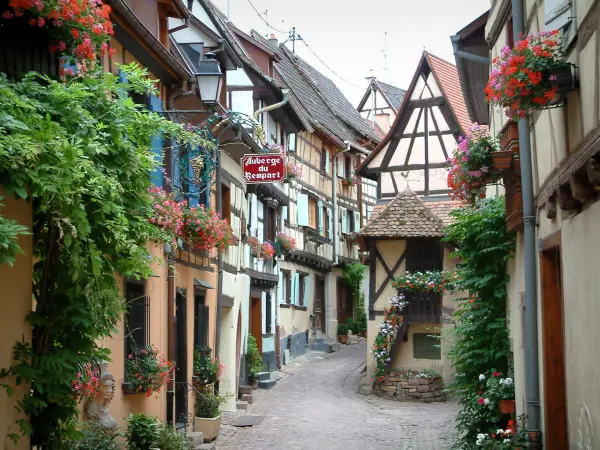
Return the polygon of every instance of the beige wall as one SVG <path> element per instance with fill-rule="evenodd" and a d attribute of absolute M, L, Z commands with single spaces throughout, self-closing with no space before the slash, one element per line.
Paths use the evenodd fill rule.
<path fill-rule="evenodd" d="M 31 326 L 25 322 L 25 315 L 32 310 L 32 236 L 19 236 L 19 245 L 24 252 L 23 256 L 19 255 L 13 267 L 4 264 L 0 265 L 0 285 L 2 289 L 0 296 L 0 304 L 2 308 L 0 320 L 0 368 L 7 368 L 13 363 L 12 356 L 12 349 L 15 343 L 22 340 L 31 341 Z M 22 417 L 16 414 L 15 408 L 18 400 L 22 399 L 27 391 L 27 386 L 21 385 L 15 389 L 13 395 L 9 397 L 4 390 L 0 388 L 0 438 L 3 442 L 8 433 L 20 433 L 15 421 Z M 16 201 L 11 196 L 7 196 L 0 185 L 0 195 L 4 196 L 3 202 L 4 206 L 0 212 L 6 219 L 13 220 L 31 229 L 32 223 L 32 205 L 22 200 Z M 22 437 L 17 445 L 9 447 L 19 450 L 29 449 L 29 439 Z M 1 381 L 7 384 L 7 379 Z"/>

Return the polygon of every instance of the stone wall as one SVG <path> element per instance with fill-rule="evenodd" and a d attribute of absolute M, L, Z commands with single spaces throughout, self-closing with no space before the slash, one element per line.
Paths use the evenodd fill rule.
<path fill-rule="evenodd" d="M 417 377 L 413 377 L 406 375 L 394 374 L 390 374 L 385 376 L 384 382 L 375 385 L 374 391 L 376 395 L 394 399 L 398 401 L 416 401 L 426 403 L 446 401 L 446 396 L 443 391 L 444 387 L 443 381 L 441 377 L 429 378 Z"/>

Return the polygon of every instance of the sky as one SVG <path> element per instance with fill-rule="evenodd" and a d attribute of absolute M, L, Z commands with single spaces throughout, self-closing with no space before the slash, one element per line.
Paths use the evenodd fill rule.
<path fill-rule="evenodd" d="M 427 51 L 451 62 L 455 62 L 449 37 L 481 15 L 490 7 L 490 0 L 357 0 L 212 0 L 226 15 L 229 1 L 230 19 L 237 27 L 246 32 L 255 29 L 263 35 L 267 34 L 267 26 L 253 9 L 250 1 L 261 14 L 267 11 L 266 19 L 272 27 L 285 32 L 280 34 L 269 27 L 269 34 L 275 34 L 280 43 L 288 38 L 288 32 L 293 26 L 305 42 L 296 41 L 296 53 L 335 82 L 355 107 L 362 97 L 368 83 L 366 77 L 375 76 L 380 80 L 405 89 L 409 85 L 423 50 Z M 310 49 L 328 66 L 336 72 L 337 77 L 313 55 Z M 384 48 L 387 48 L 387 65 L 384 56 Z"/>

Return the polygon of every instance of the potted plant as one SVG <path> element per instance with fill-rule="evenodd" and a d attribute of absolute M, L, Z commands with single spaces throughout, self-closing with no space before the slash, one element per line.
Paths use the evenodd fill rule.
<path fill-rule="evenodd" d="M 459 144 L 448 161 L 450 165 L 448 177 L 448 187 L 453 190 L 450 195 L 455 199 L 463 200 L 473 204 L 477 199 L 485 197 L 485 186 L 491 177 L 492 155 L 500 149 L 498 140 L 491 136 L 486 128 L 475 124 L 464 137 L 459 138 Z"/>
<path fill-rule="evenodd" d="M 337 329 L 338 341 L 342 344 L 347 344 L 349 339 L 348 336 L 349 326 L 345 324 L 338 324 Z"/>
<path fill-rule="evenodd" d="M 350 187 L 360 184 L 359 178 L 354 175 L 353 173 L 353 175 L 346 177 L 342 178 L 342 184 Z"/>
<path fill-rule="evenodd" d="M 126 361 L 126 383 L 124 383 L 124 389 L 126 393 L 145 393 L 148 398 L 151 394 L 158 391 L 169 382 L 174 368 L 173 362 L 169 361 L 162 355 L 158 351 L 155 346 L 149 346 L 129 354 Z"/>
<path fill-rule="evenodd" d="M 250 384 L 254 390 L 258 387 L 258 374 L 262 371 L 264 366 L 262 356 L 260 353 L 255 337 L 253 335 L 249 334 L 247 341 L 247 347 L 248 369 Z"/>
<path fill-rule="evenodd" d="M 283 182 L 293 184 L 297 179 L 301 178 L 302 172 L 302 166 L 299 164 L 293 161 L 287 156 L 284 163 L 286 176 Z"/>
<path fill-rule="evenodd" d="M 489 102 L 505 108 L 507 115 L 515 120 L 526 117 L 531 110 L 540 109 L 560 103 L 569 91 L 573 89 L 575 85 L 571 66 L 566 60 L 566 51 L 559 38 L 559 30 L 529 35 L 515 44 L 514 48 L 504 47 L 500 55 L 493 60 L 493 66 L 485 92 Z"/>
<path fill-rule="evenodd" d="M 220 406 L 232 395 L 221 395 L 208 387 L 196 392 L 196 415 L 194 419 L 194 432 L 203 432 L 203 437 L 205 442 L 213 441 L 219 434 L 221 422 Z"/>
<path fill-rule="evenodd" d="M 198 347 L 195 347 L 194 352 L 194 359 L 193 363 L 194 371 L 194 376 L 197 384 L 212 385 L 219 382 L 221 375 L 226 367 L 220 362 L 218 358 L 214 359 L 210 357 L 210 353 L 206 354 L 207 352 L 203 351 Z M 211 352 L 209 348 L 208 352 Z"/>
<path fill-rule="evenodd" d="M 232 245 L 237 245 L 237 239 L 234 235 L 229 221 L 221 218 L 219 214 L 212 208 L 206 208 L 203 204 L 197 207 L 187 208 L 185 211 L 185 233 L 191 239 L 191 244 L 196 250 L 203 251 L 209 251 L 216 247 L 219 251 L 223 251 Z"/>
<path fill-rule="evenodd" d="M 485 381 L 484 391 L 481 397 L 484 399 L 483 404 L 499 405 L 497 406 L 501 414 L 515 414 L 515 400 L 514 383 L 512 377 L 503 378 L 498 371 L 492 369 L 489 376 L 486 378 L 484 374 L 480 375 L 480 381 Z"/>
<path fill-rule="evenodd" d="M 492 152 L 492 162 L 494 169 L 498 171 L 510 169 L 512 164 L 514 154 L 512 150 L 501 150 Z"/>
<path fill-rule="evenodd" d="M 289 236 L 282 232 L 277 234 L 275 241 L 276 247 L 278 254 L 286 254 L 296 249 L 296 240 L 290 236 Z"/>

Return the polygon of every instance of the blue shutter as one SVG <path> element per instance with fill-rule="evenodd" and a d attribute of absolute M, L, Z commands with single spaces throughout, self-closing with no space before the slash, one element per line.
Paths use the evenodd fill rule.
<path fill-rule="evenodd" d="M 153 154 L 154 155 L 155 167 L 152 171 L 150 176 L 151 182 L 158 187 L 163 187 L 162 157 L 163 147 L 163 140 L 161 134 L 157 134 L 150 137 L 150 147 Z M 162 111 L 163 108 L 161 99 L 154 95 L 150 95 L 149 106 L 150 111 Z M 127 82 L 126 75 L 121 71 L 119 71 L 119 79 L 123 82 Z M 175 175 L 175 169 L 173 165 L 173 172 Z"/>
<path fill-rule="evenodd" d="M 302 226 L 309 226 L 308 200 L 308 194 L 297 193 L 297 225 Z"/>
<path fill-rule="evenodd" d="M 187 199 L 191 207 L 195 207 L 199 205 L 199 199 L 200 197 L 198 183 L 201 181 L 195 179 L 193 168 L 191 162 L 188 162 L 188 186 Z M 188 148 L 190 160 L 199 155 L 198 149 L 196 145 Z"/>
<path fill-rule="evenodd" d="M 347 223 L 347 212 L 348 212 L 345 208 L 341 208 L 341 213 L 342 233 L 343 233 L 347 234 L 348 230 Z"/>
<path fill-rule="evenodd" d="M 311 296 L 309 295 L 310 289 L 310 276 L 308 275 L 304 277 L 304 293 L 303 306 L 308 307 L 309 305 L 310 298 Z"/>
<path fill-rule="evenodd" d="M 172 147 L 169 153 L 171 157 L 172 177 L 172 190 L 175 195 L 178 196 L 178 194 L 182 192 L 181 173 L 182 170 L 181 165 L 181 159 L 179 153 L 179 146 L 175 141 L 171 141 Z"/>
<path fill-rule="evenodd" d="M 331 240 L 333 236 L 333 219 L 332 210 L 328 208 L 328 238 Z"/>
<path fill-rule="evenodd" d="M 323 235 L 324 230 L 323 213 L 323 209 L 322 200 L 321 202 L 319 199 L 317 208 L 318 208 L 317 214 L 318 216 L 318 228 L 319 234 Z"/>
<path fill-rule="evenodd" d="M 292 277 L 291 284 L 291 304 L 297 304 L 297 300 L 299 295 L 299 284 L 298 282 L 299 278 L 298 273 L 294 273 Z"/>
<path fill-rule="evenodd" d="M 359 232 L 361 227 L 360 224 L 360 212 L 354 212 L 354 230 L 355 232 Z"/>

